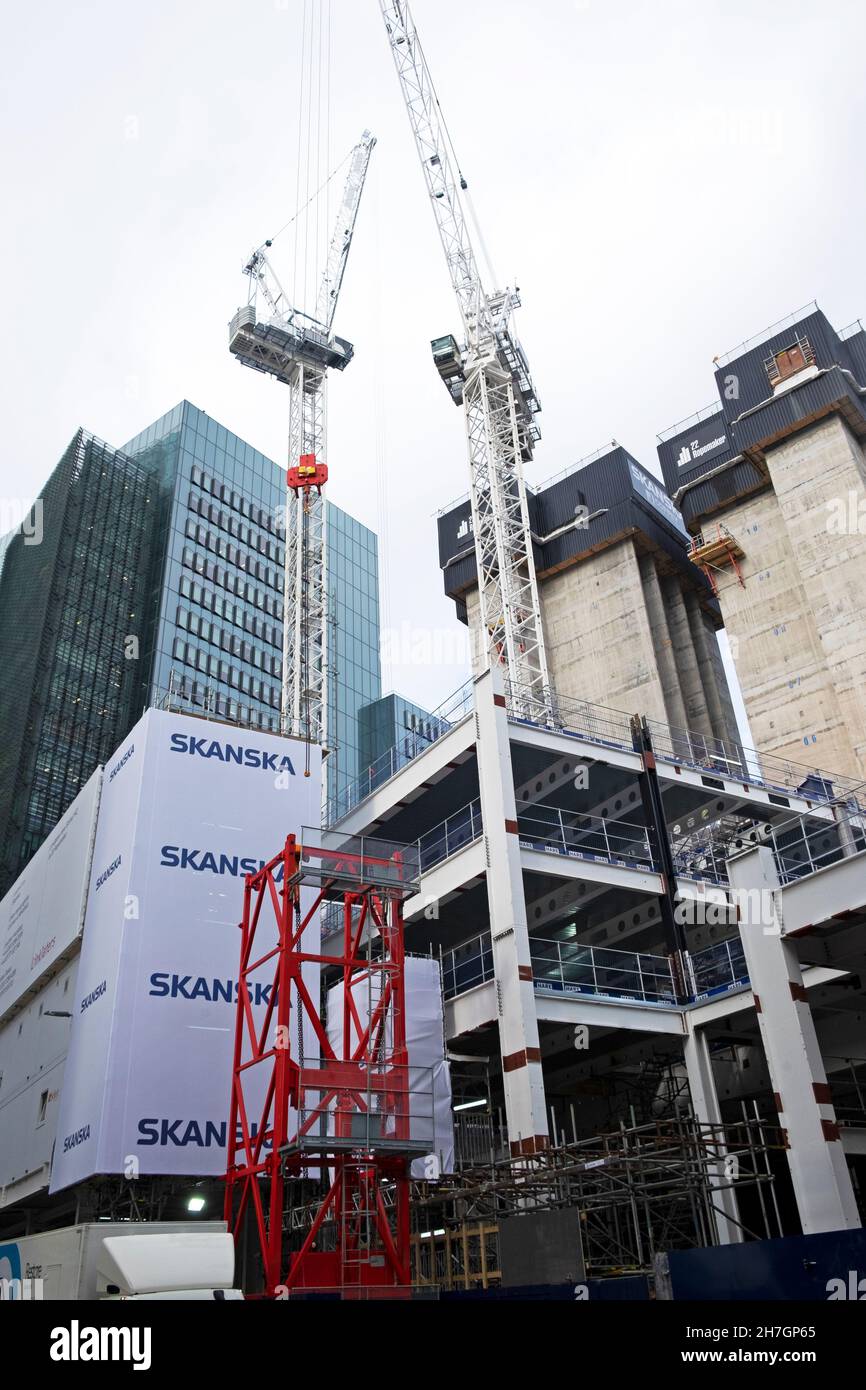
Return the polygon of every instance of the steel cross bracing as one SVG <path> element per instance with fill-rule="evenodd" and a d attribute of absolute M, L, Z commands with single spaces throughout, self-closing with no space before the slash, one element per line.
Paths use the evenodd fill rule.
<path fill-rule="evenodd" d="M 539 433 L 534 417 L 539 410 L 526 359 L 513 331 L 513 311 L 520 304 L 516 291 L 488 295 L 484 289 L 461 199 L 467 183 L 455 168 L 450 139 L 409 7 L 403 0 L 379 0 L 404 99 L 463 324 L 466 342 L 450 363 L 448 385 L 453 398 L 464 406 L 469 450 L 472 509 L 478 572 L 481 629 L 488 663 L 502 665 L 516 695 L 516 714 L 543 718 L 550 702 L 550 685 L 522 464 L 530 459 Z"/>
<path fill-rule="evenodd" d="M 282 732 L 328 746 L 327 670 L 328 666 L 327 593 L 327 564 L 325 504 L 321 491 L 287 489 L 282 682 Z M 305 455 L 321 460 L 327 457 L 327 378 L 325 369 L 298 360 L 290 385 L 289 460 L 294 466 Z"/>
<path fill-rule="evenodd" d="M 332 327 L 375 138 L 368 130 L 350 154 L 349 169 L 319 290 L 315 318 L 294 307 L 265 254 L 270 242 L 254 251 L 245 268 L 249 281 L 248 309 L 239 311 L 231 327 L 231 349 L 245 365 L 272 375 L 290 387 L 288 456 L 290 471 L 306 458 L 323 465 L 327 455 L 327 373 L 331 366 L 343 371 L 354 353 L 351 344 L 332 336 Z M 298 486 L 287 485 L 281 721 L 282 732 L 327 746 L 329 737 L 327 689 L 328 646 L 327 555 L 325 508 L 320 485 Z M 257 324 L 255 306 L 259 292 L 269 307 L 270 323 Z"/>

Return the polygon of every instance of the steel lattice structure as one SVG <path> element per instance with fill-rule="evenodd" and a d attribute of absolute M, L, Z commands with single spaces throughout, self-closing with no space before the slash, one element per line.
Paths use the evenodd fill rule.
<path fill-rule="evenodd" d="M 333 334 L 333 323 L 375 138 L 367 130 L 351 153 L 346 181 L 313 317 L 293 306 L 266 256 L 271 242 L 255 250 L 244 268 L 249 280 L 248 304 L 237 312 L 230 328 L 230 351 L 245 365 L 273 376 L 290 388 L 286 525 L 281 732 L 328 746 L 327 674 L 328 658 L 325 509 L 321 489 L 327 478 L 327 380 L 329 369 L 344 370 L 353 357 L 353 345 Z M 256 305 L 260 293 L 270 312 L 269 323 L 258 322 Z"/>
<path fill-rule="evenodd" d="M 550 685 L 523 470 L 540 435 L 535 417 L 540 410 L 524 352 L 515 334 L 513 317 L 520 300 L 515 290 L 489 294 L 484 289 L 461 199 L 467 185 L 457 164 L 431 76 L 408 4 L 403 0 L 379 0 L 400 84 L 462 320 L 465 340 L 461 348 L 452 337 L 433 341 L 434 360 L 453 400 L 464 407 L 469 454 L 473 524 L 478 574 L 481 625 L 488 662 L 501 664 L 511 684 L 516 713 L 543 718 L 550 704 Z"/>
<path fill-rule="evenodd" d="M 419 885 L 415 852 L 378 842 L 349 839 L 316 830 L 289 837 L 282 852 L 245 882 L 224 1214 L 238 1240 L 251 1219 L 260 1246 L 266 1297 L 314 1288 L 340 1291 L 346 1297 L 372 1289 L 406 1290 L 410 1280 L 409 1179 L 411 1156 L 430 1151 L 430 1136 L 417 1131 L 410 1104 L 418 1082 L 407 1063 L 402 902 Z M 309 1202 L 310 1219 L 302 1232 L 293 1229 L 286 1203 L 287 1185 L 295 1182 L 317 1193 Z M 331 954 L 323 951 L 319 937 L 323 903 L 341 902 L 344 927 Z M 339 982 L 336 1024 L 328 1033 L 319 996 L 318 970 L 328 968 Z M 251 1003 L 264 979 L 271 985 L 263 1017 L 256 1021 Z M 317 1056 L 305 1055 L 305 1033 L 312 1034 Z M 310 984 L 309 967 L 314 967 L 316 986 Z"/>

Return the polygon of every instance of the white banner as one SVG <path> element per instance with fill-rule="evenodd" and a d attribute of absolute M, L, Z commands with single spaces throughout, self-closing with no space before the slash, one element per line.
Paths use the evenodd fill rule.
<path fill-rule="evenodd" d="M 305 744 L 262 732 L 241 730 L 191 717 L 150 710 L 108 764 L 121 769 L 105 786 L 97 829 L 70 1050 L 64 1081 L 51 1187 L 52 1192 L 95 1173 L 207 1175 L 224 1172 L 234 1033 L 244 876 L 277 855 L 287 835 L 320 821 L 321 762 L 319 749 L 312 749 L 312 776 L 304 778 Z M 264 978 L 253 1011 L 261 1019 L 269 999 Z"/>
<path fill-rule="evenodd" d="M 90 863 L 90 853 L 102 774 L 101 768 L 92 776 L 0 903 L 0 1022 L 21 1002 L 23 996 L 35 992 L 76 942 L 82 928 Z"/>

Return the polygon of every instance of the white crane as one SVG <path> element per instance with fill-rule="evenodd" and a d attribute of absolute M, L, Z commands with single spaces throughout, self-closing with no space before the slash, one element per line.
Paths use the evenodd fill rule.
<path fill-rule="evenodd" d="M 375 138 L 366 130 L 349 157 L 349 169 L 313 317 L 292 306 L 266 255 L 270 240 L 253 252 L 244 269 L 249 279 L 249 302 L 237 312 L 230 326 L 230 350 L 242 364 L 271 375 L 290 387 L 289 464 L 287 474 L 286 547 L 281 722 L 282 732 L 324 745 L 328 745 L 326 531 L 322 488 L 327 479 L 327 373 L 332 367 L 342 372 L 352 359 L 353 345 L 333 335 L 332 327 Z M 270 310 L 268 323 L 258 322 L 256 307 L 259 292 Z"/>
<path fill-rule="evenodd" d="M 540 435 L 536 418 L 540 410 L 524 353 L 513 329 L 513 313 L 520 303 L 516 290 L 485 292 L 462 203 L 467 184 L 460 171 L 408 3 L 403 0 L 380 0 L 380 6 L 463 324 L 462 345 L 452 336 L 433 340 L 434 362 L 454 401 L 464 407 L 469 451 L 472 513 L 478 576 L 481 626 L 488 662 L 502 665 L 514 712 L 535 719 L 546 717 L 551 695 L 523 470 Z"/>

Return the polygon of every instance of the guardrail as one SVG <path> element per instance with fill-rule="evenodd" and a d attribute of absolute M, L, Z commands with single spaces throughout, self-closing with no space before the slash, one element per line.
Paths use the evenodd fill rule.
<path fill-rule="evenodd" d="M 733 741 L 720 739 L 692 730 L 681 729 L 648 719 L 647 726 L 657 759 L 671 761 L 709 775 L 726 777 L 752 784 L 789 796 L 793 794 L 815 803 L 830 802 L 853 795 L 862 785 L 859 781 L 770 754 L 763 754 Z M 565 733 L 598 745 L 634 751 L 632 731 L 634 717 L 621 711 L 548 693 L 543 715 L 535 718 L 525 712 L 539 706 L 540 696 L 523 687 L 508 681 L 506 692 L 510 716 L 517 721 Z"/>
<path fill-rule="evenodd" d="M 535 989 L 560 993 L 587 994 L 654 1004 L 676 1005 L 677 1001 L 671 965 L 667 957 L 585 946 L 569 942 L 552 941 L 530 938 L 530 949 Z"/>
<path fill-rule="evenodd" d="M 426 872 L 479 838 L 482 833 L 481 801 L 477 799 L 421 836 L 418 842 L 421 872 Z"/>
<path fill-rule="evenodd" d="M 646 826 L 537 805 L 535 815 L 519 814 L 518 829 L 521 847 L 572 858 L 598 860 L 651 870 L 656 867 Z"/>
<path fill-rule="evenodd" d="M 561 697 L 552 691 L 548 692 L 545 700 L 543 717 L 533 718 L 525 712 L 539 706 L 539 695 L 513 682 L 506 682 L 506 697 L 510 717 L 520 722 L 568 734 L 595 744 L 634 751 L 632 732 L 632 716 L 621 711 L 573 699 Z"/>
<path fill-rule="evenodd" d="M 441 955 L 443 986 L 443 993 L 446 1000 L 454 998 L 492 979 L 494 975 L 491 934 L 486 932 Z"/>
<path fill-rule="evenodd" d="M 866 816 L 860 798 L 854 797 L 849 804 L 837 803 L 834 807 L 834 821 L 830 823 L 809 823 L 808 816 L 798 816 L 773 825 L 770 842 L 776 859 L 780 880 L 784 885 L 866 850 Z"/>
<path fill-rule="evenodd" d="M 728 859 L 748 848 L 766 845 L 773 852 L 781 884 L 788 884 L 866 849 L 866 801 L 863 784 L 857 784 L 858 793 L 846 801 L 827 801 L 824 806 L 832 812 L 833 819 L 817 819 L 808 813 L 773 822 L 755 822 L 751 825 L 714 824 L 673 840 L 671 846 L 675 869 L 678 876 L 725 886 L 729 883 Z"/>
<path fill-rule="evenodd" d="M 677 1000 L 670 961 L 666 957 L 597 948 L 530 937 L 530 953 L 536 990 L 560 993 L 590 994 L 654 1004 L 676 1005 Z M 492 942 L 489 933 L 485 933 L 441 955 L 445 1000 L 455 998 L 494 978 Z"/>
<path fill-rule="evenodd" d="M 853 793 L 862 784 L 848 777 L 813 768 L 772 754 L 763 754 L 735 743 L 651 721 L 646 721 L 657 759 L 666 759 L 702 772 L 759 785 L 787 796 L 794 794 L 814 803 L 828 803 Z"/>
<path fill-rule="evenodd" d="M 749 983 L 748 973 L 741 940 L 738 935 L 697 952 L 686 954 L 686 964 L 690 979 L 692 1001 L 701 1000 Z"/>

